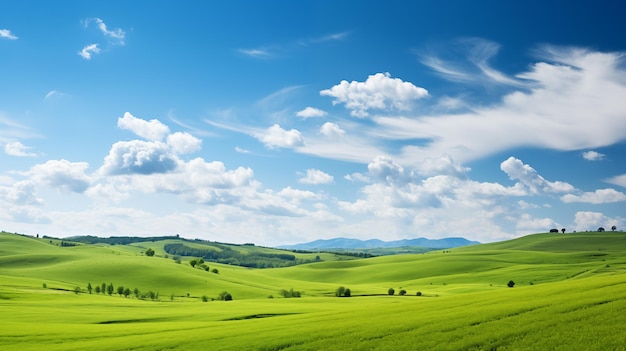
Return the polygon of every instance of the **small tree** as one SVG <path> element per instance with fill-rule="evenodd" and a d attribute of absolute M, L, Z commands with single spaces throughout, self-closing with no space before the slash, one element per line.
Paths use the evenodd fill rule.
<path fill-rule="evenodd" d="M 507 285 L 509 288 L 513 288 L 515 284 L 516 283 L 512 280 L 510 280 L 507 284 Z"/>
<path fill-rule="evenodd" d="M 406 295 L 406 290 L 402 289 L 399 291 L 399 295 L 403 296 Z"/>
<path fill-rule="evenodd" d="M 100 286 L 96 286 L 95 289 L 94 288 L 96 294 L 100 294 L 101 291 Z"/>
<path fill-rule="evenodd" d="M 138 288 L 134 288 L 133 293 L 135 296 L 135 298 L 138 298 L 140 293 L 139 289 Z"/>
<path fill-rule="evenodd" d="M 422 292 L 420 291 L 419 290 L 416 294 L 416 296 L 422 296 Z"/>
<path fill-rule="evenodd" d="M 124 297 L 129 298 L 127 297 L 131 294 L 131 290 L 129 288 L 125 288 L 123 292 Z"/>
<path fill-rule="evenodd" d="M 344 292 L 344 295 L 342 296 L 347 297 L 351 297 L 351 290 L 348 288 L 346 288 Z"/>
<path fill-rule="evenodd" d="M 208 298 L 209 300 L 208 296 L 204 295 L 201 297 L 202 302 L 208 302 Z"/>
<path fill-rule="evenodd" d="M 388 291 L 388 295 L 393 295 L 395 294 L 395 290 L 393 288 L 389 288 Z"/>
<path fill-rule="evenodd" d="M 616 231 L 617 229 L 617 228 L 614 224 L 611 228 L 612 231 Z"/>
<path fill-rule="evenodd" d="M 195 259 L 193 259 L 189 261 L 189 264 L 193 267 L 195 267 L 196 263 L 197 265 L 197 260 Z"/>
<path fill-rule="evenodd" d="M 599 227 L 597 230 L 597 232 L 603 232 L 606 230 L 602 227 Z"/>
<path fill-rule="evenodd" d="M 154 256 L 155 252 L 152 248 L 148 248 L 145 252 L 145 255 L 150 257 Z"/>
<path fill-rule="evenodd" d="M 335 294 L 336 297 L 343 297 L 345 292 L 345 287 L 341 286 L 336 289 Z"/>
<path fill-rule="evenodd" d="M 219 274 L 219 270 L 217 268 L 213 268 L 211 271 L 212 273 Z"/>
<path fill-rule="evenodd" d="M 102 294 L 105 294 L 107 290 L 107 286 L 104 282 L 103 284 L 102 282 L 101 289 Z"/>
<path fill-rule="evenodd" d="M 91 284 L 89 282 L 87 288 L 89 294 L 93 293 L 92 292 L 92 288 L 93 289 Z"/>
<path fill-rule="evenodd" d="M 233 299 L 231 294 L 226 291 L 222 291 L 218 296 L 218 300 L 227 301 L 229 301 Z"/>
<path fill-rule="evenodd" d="M 561 231 L 564 235 L 564 232 L 565 234 L 566 228 L 562 228 Z"/>
<path fill-rule="evenodd" d="M 74 289 L 75 294 L 76 294 L 80 293 L 81 289 L 80 287 L 76 286 Z"/>
<path fill-rule="evenodd" d="M 107 294 L 111 296 L 112 295 L 114 291 L 114 287 L 112 283 L 110 284 L 106 287 Z"/>

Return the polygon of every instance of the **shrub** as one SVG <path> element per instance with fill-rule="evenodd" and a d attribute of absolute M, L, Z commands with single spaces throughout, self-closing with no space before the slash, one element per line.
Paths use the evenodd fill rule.
<path fill-rule="evenodd" d="M 145 251 L 145 255 L 150 257 L 153 256 L 154 256 L 155 252 L 153 249 L 149 248 Z"/>
<path fill-rule="evenodd" d="M 222 291 L 218 296 L 218 300 L 227 301 L 229 301 L 233 299 L 231 294 L 226 291 Z"/>
<path fill-rule="evenodd" d="M 514 281 L 510 280 L 507 284 L 508 287 L 510 288 L 514 287 L 515 283 Z"/>
<path fill-rule="evenodd" d="M 217 268 L 213 268 L 211 271 L 212 273 L 219 274 L 219 270 Z"/>
<path fill-rule="evenodd" d="M 422 296 L 422 292 L 420 291 L 419 290 L 416 294 L 416 296 Z"/>
<path fill-rule="evenodd" d="M 399 291 L 399 295 L 402 296 L 406 295 L 406 290 L 402 289 Z"/>
<path fill-rule="evenodd" d="M 202 302 L 208 302 L 208 298 L 209 300 L 208 296 L 204 295 L 201 297 Z"/>
<path fill-rule="evenodd" d="M 395 290 L 393 288 L 389 288 L 388 291 L 388 295 L 393 295 L 395 294 Z"/>

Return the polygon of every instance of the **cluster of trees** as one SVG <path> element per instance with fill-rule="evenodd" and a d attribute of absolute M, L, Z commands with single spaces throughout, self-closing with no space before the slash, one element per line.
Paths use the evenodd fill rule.
<path fill-rule="evenodd" d="M 559 231 L 558 229 L 554 228 L 553 228 L 548 231 L 551 233 L 558 233 Z M 605 230 L 605 228 L 601 226 L 595 231 L 600 232 L 604 232 Z M 617 228 L 614 224 L 611 228 L 612 231 L 616 231 L 617 229 Z M 567 232 L 566 231 L 566 228 L 562 228 L 560 231 L 563 233 Z"/>
<path fill-rule="evenodd" d="M 104 283 L 97 285 L 94 288 L 91 283 L 88 283 L 86 290 L 90 295 L 93 291 L 97 294 L 107 294 L 111 297 L 115 292 L 120 296 L 128 297 L 132 294 L 138 299 L 142 299 L 159 300 L 159 293 L 151 291 L 146 292 L 142 292 L 137 288 L 131 289 L 122 285 L 114 287 L 113 283 L 108 284 Z M 77 294 L 82 291 L 80 287 L 76 287 L 74 290 Z"/>
<path fill-rule="evenodd" d="M 300 298 L 301 296 L 301 292 L 299 291 L 297 291 L 292 288 L 290 290 L 282 289 L 279 294 L 285 298 Z"/>
<path fill-rule="evenodd" d="M 234 250 L 227 245 L 212 243 L 210 244 L 216 249 L 202 249 L 188 246 L 181 243 L 164 244 L 164 250 L 169 254 L 180 256 L 188 256 L 199 257 L 207 261 L 235 265 L 252 268 L 268 268 L 292 266 L 298 264 L 313 262 L 313 260 L 298 260 L 295 255 L 286 253 L 264 253 L 260 252 L 244 253 Z"/>

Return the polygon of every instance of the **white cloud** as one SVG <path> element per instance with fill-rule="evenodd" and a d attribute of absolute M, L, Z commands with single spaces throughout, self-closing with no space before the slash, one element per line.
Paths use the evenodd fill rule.
<path fill-rule="evenodd" d="M 575 214 L 574 222 L 576 231 L 596 231 L 599 227 L 603 227 L 608 230 L 614 225 L 619 227 L 621 224 L 619 220 L 610 218 L 601 213 L 597 212 L 584 211 L 580 211 Z"/>
<path fill-rule="evenodd" d="M 294 129 L 288 130 L 282 129 L 279 124 L 274 124 L 274 125 L 265 130 L 263 133 L 256 133 L 256 137 L 262 142 L 264 143 L 266 147 L 271 149 L 278 148 L 291 148 L 300 146 L 304 144 L 304 140 L 301 134 L 298 130 Z"/>
<path fill-rule="evenodd" d="M 6 29 L 0 29 L 0 38 L 8 39 L 11 40 L 15 40 L 19 38 L 13 34 L 12 33 L 10 30 Z"/>
<path fill-rule="evenodd" d="M 569 192 L 574 190 L 573 186 L 567 183 L 558 181 L 552 182 L 546 180 L 532 167 L 513 157 L 510 157 L 501 163 L 500 168 L 513 180 L 517 180 L 529 190 L 533 194 Z"/>
<path fill-rule="evenodd" d="M 338 137 L 343 136 L 346 132 L 342 129 L 335 123 L 329 122 L 325 122 L 320 129 L 320 133 L 325 136 L 330 137 Z"/>
<path fill-rule="evenodd" d="M 236 146 L 235 149 L 236 152 L 244 154 L 249 154 L 250 152 L 250 150 L 244 149 L 240 147 Z"/>
<path fill-rule="evenodd" d="M 299 179 L 299 182 L 305 184 L 329 184 L 334 181 L 334 177 L 320 170 L 316 169 L 308 169 L 305 177 Z"/>
<path fill-rule="evenodd" d="M 566 203 L 581 202 L 595 204 L 611 203 L 616 202 L 626 201 L 626 194 L 617 191 L 613 189 L 607 188 L 609 189 L 599 189 L 594 192 L 585 192 L 580 195 L 568 194 L 561 197 L 561 200 Z"/>
<path fill-rule="evenodd" d="M 603 154 L 595 151 L 587 151 L 582 153 L 582 157 L 586 160 L 591 161 L 597 161 L 602 160 L 604 159 L 606 155 Z"/>
<path fill-rule="evenodd" d="M 354 182 L 355 181 L 367 183 L 370 182 L 370 178 L 367 176 L 361 173 L 356 172 L 354 173 L 345 175 L 344 178 L 346 180 Z"/>
<path fill-rule="evenodd" d="M 175 154 L 173 154 L 167 144 L 157 141 L 149 141 L 134 140 L 130 141 L 121 141 L 113 144 L 109 153 L 105 158 L 104 163 L 100 170 L 103 175 L 144 174 L 165 173 L 170 172 L 176 169 L 179 161 Z"/>
<path fill-rule="evenodd" d="M 321 96 L 330 96 L 335 98 L 332 104 L 344 103 L 347 108 L 351 110 L 351 115 L 358 117 L 365 117 L 369 115 L 368 111 L 372 109 L 383 110 L 393 109 L 402 110 L 408 110 L 413 101 L 427 96 L 428 92 L 423 88 L 418 87 L 409 82 L 405 82 L 398 78 L 391 78 L 390 73 L 379 73 L 369 76 L 365 82 L 354 81 L 350 82 L 344 80 L 331 88 L 320 91 Z"/>
<path fill-rule="evenodd" d="M 605 181 L 611 184 L 618 185 L 624 187 L 626 187 L 626 174 L 622 175 L 616 176 L 606 179 Z"/>
<path fill-rule="evenodd" d="M 202 141 L 188 133 L 184 132 L 177 132 L 167 136 L 167 144 L 175 154 L 189 154 L 200 150 Z"/>
<path fill-rule="evenodd" d="M 387 182 L 392 183 L 399 181 L 404 183 L 406 180 L 403 167 L 395 162 L 389 157 L 385 156 L 376 156 L 372 162 L 368 164 L 368 172 L 373 178 Z"/>
<path fill-rule="evenodd" d="M 99 44 L 91 44 L 87 45 L 80 51 L 78 53 L 80 56 L 87 60 L 91 59 L 93 54 L 97 54 L 101 52 L 100 51 Z"/>
<path fill-rule="evenodd" d="M 80 193 L 84 192 L 90 185 L 92 181 L 91 177 L 85 173 L 90 165 L 85 162 L 71 162 L 63 159 L 61 160 L 50 160 L 42 164 L 38 164 L 32 167 L 27 173 L 35 183 L 43 184 L 64 191 Z"/>
<path fill-rule="evenodd" d="M 5 153 L 8 155 L 22 157 L 31 157 L 38 156 L 34 153 L 30 152 L 27 151 L 31 148 L 24 145 L 20 142 L 19 141 L 15 141 L 13 142 L 9 142 L 4 145 Z"/>
<path fill-rule="evenodd" d="M 155 141 L 162 141 L 170 132 L 169 128 L 158 120 L 154 119 L 148 121 L 134 117 L 130 112 L 125 112 L 123 117 L 118 118 L 118 122 L 117 124 L 119 128 L 129 130 L 135 134 L 148 140 Z"/>
<path fill-rule="evenodd" d="M 317 108 L 311 107 L 306 107 L 306 108 L 296 113 L 296 116 L 303 118 L 323 117 L 327 115 L 327 112 Z"/>
<path fill-rule="evenodd" d="M 417 170 L 419 174 L 429 176 L 437 175 L 439 174 L 454 175 L 458 177 L 465 177 L 470 168 L 462 166 L 462 165 L 454 161 L 451 156 L 446 154 L 441 157 L 437 158 L 427 158 L 418 164 Z"/>
<path fill-rule="evenodd" d="M 125 41 L 125 32 L 120 28 L 115 29 L 111 30 L 108 30 L 107 26 L 102 19 L 98 18 L 94 18 L 90 20 L 92 20 L 97 23 L 98 27 L 103 34 L 107 37 L 114 39 L 118 44 L 123 45 L 125 44 L 124 39 Z M 87 25 L 88 21 L 86 21 Z"/>
<path fill-rule="evenodd" d="M 12 205 L 34 205 L 36 206 L 43 205 L 44 201 L 37 196 L 37 190 L 36 186 L 32 181 L 28 180 L 16 182 L 9 187 L 5 187 L 0 185 L 0 194 L 3 199 L 8 202 Z"/>
<path fill-rule="evenodd" d="M 238 51 L 242 54 L 246 55 L 247 56 L 258 58 L 266 58 L 272 56 L 272 55 L 268 50 L 264 49 L 239 49 Z"/>

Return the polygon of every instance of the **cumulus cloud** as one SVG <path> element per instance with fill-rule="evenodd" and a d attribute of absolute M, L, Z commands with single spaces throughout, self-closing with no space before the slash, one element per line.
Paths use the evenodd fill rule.
<path fill-rule="evenodd" d="M 573 186 L 567 183 L 558 181 L 552 182 L 548 181 L 538 174 L 536 170 L 515 157 L 510 157 L 501 163 L 500 168 L 513 180 L 517 180 L 529 190 L 533 194 L 570 192 L 575 189 Z"/>
<path fill-rule="evenodd" d="M 177 132 L 167 136 L 167 144 L 175 154 L 189 154 L 200 150 L 202 141 L 188 133 L 184 132 Z"/>
<path fill-rule="evenodd" d="M 99 54 L 100 52 L 99 44 L 90 44 L 88 45 L 87 45 L 80 51 L 78 53 L 80 56 L 87 60 L 91 59 L 93 54 Z"/>
<path fill-rule="evenodd" d="M 32 181 L 28 180 L 16 182 L 8 187 L 0 186 L 0 193 L 4 199 L 4 200 L 9 202 L 13 205 L 43 205 L 44 201 L 37 196 L 37 190 L 36 186 Z"/>
<path fill-rule="evenodd" d="M 300 146 L 304 144 L 304 140 L 300 132 L 296 129 L 286 130 L 282 128 L 278 124 L 274 124 L 274 125 L 265 130 L 263 133 L 257 133 L 256 136 L 260 141 L 264 143 L 266 147 L 270 149 L 281 148 L 291 148 Z"/>
<path fill-rule="evenodd" d="M 296 116 L 303 118 L 306 118 L 323 117 L 327 115 L 327 112 L 317 108 L 311 107 L 306 107 L 306 108 L 296 113 Z"/>
<path fill-rule="evenodd" d="M 320 129 L 320 133 L 325 136 L 328 137 L 339 137 L 344 135 L 345 131 L 339 127 L 340 126 L 335 123 L 331 122 L 325 122 Z"/>
<path fill-rule="evenodd" d="M 597 161 L 602 160 L 604 159 L 606 155 L 603 154 L 595 151 L 587 151 L 582 153 L 582 157 L 586 160 L 591 161 Z"/>
<path fill-rule="evenodd" d="M 299 182 L 305 184 L 328 184 L 334 182 L 334 177 L 320 170 L 316 169 L 308 169 L 305 177 L 299 179 Z"/>
<path fill-rule="evenodd" d="M 390 73 L 379 73 L 369 76 L 365 82 L 354 81 L 350 82 L 344 80 L 331 88 L 320 91 L 321 96 L 329 96 L 335 98 L 333 104 L 343 103 L 347 108 L 351 110 L 351 115 L 358 117 L 365 117 L 369 115 L 368 111 L 372 109 L 383 110 L 393 109 L 402 110 L 407 110 L 413 101 L 424 97 L 428 95 L 426 89 L 416 86 L 409 82 L 405 82 L 398 78 L 391 78 Z"/>
<path fill-rule="evenodd" d="M 602 213 L 597 212 L 585 211 L 580 211 L 575 214 L 574 224 L 576 231 L 596 231 L 599 227 L 610 228 L 614 225 L 616 226 L 620 226 L 620 221 L 616 219 L 609 218 Z"/>
<path fill-rule="evenodd" d="M 454 161 L 451 156 L 446 154 L 438 158 L 427 158 L 418 164 L 417 172 L 422 175 L 429 176 L 441 174 L 452 175 L 459 177 L 464 177 L 466 173 L 470 171 L 470 168 L 464 166 Z"/>
<path fill-rule="evenodd" d="M 376 179 L 391 183 L 398 181 L 406 181 L 405 177 L 404 168 L 400 165 L 387 156 L 376 156 L 372 162 L 368 164 L 368 171 L 371 176 Z"/>
<path fill-rule="evenodd" d="M 4 146 L 5 152 L 7 155 L 20 157 L 33 157 L 37 154 L 27 151 L 31 148 L 24 145 L 21 142 L 17 141 L 13 141 L 15 142 L 10 142 L 5 144 Z"/>
<path fill-rule="evenodd" d="M 12 40 L 16 40 L 19 38 L 13 34 L 10 30 L 6 29 L 0 29 L 0 38 Z"/>
<path fill-rule="evenodd" d="M 581 202 L 585 203 L 598 204 L 626 201 L 626 194 L 620 192 L 613 189 L 607 188 L 609 189 L 599 189 L 594 192 L 585 192 L 579 195 L 569 194 L 563 195 L 561 198 L 562 201 L 566 203 Z"/>
<path fill-rule="evenodd" d="M 91 177 L 86 172 L 90 165 L 85 162 L 72 162 L 63 159 L 61 160 L 50 160 L 44 163 L 33 166 L 27 173 L 35 183 L 39 183 L 68 192 L 82 193 L 88 188 L 91 182 Z"/>
<path fill-rule="evenodd" d="M 152 141 L 162 141 L 170 132 L 169 128 L 158 120 L 154 119 L 148 121 L 135 117 L 130 112 L 125 112 L 123 117 L 118 118 L 118 122 L 117 124 L 119 128 L 132 131 L 136 135 Z"/>
<path fill-rule="evenodd" d="M 122 141 L 114 143 L 105 159 L 104 163 L 100 170 L 103 174 L 110 175 L 133 174 L 144 174 L 165 173 L 175 170 L 178 164 L 178 158 L 171 151 L 167 144 L 156 141 L 149 141 L 134 140 L 130 141 Z"/>

